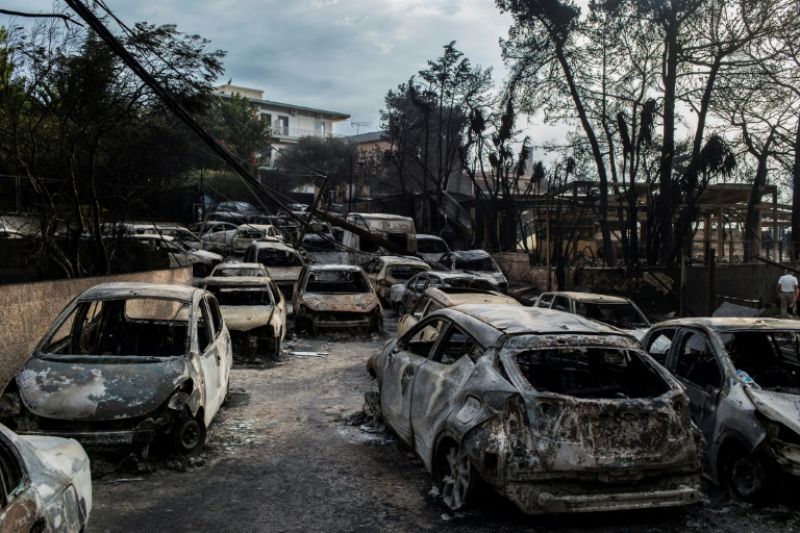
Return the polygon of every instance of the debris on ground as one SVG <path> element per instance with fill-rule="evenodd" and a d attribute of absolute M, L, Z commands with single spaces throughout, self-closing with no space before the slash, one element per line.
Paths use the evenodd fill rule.
<path fill-rule="evenodd" d="M 289 356 L 300 358 L 327 358 L 330 354 L 330 352 L 322 352 L 300 351 L 293 351 L 288 353 Z"/>

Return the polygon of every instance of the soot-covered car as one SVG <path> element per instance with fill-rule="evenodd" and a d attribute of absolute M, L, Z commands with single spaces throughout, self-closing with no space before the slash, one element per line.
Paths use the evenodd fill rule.
<path fill-rule="evenodd" d="M 287 301 L 291 301 L 295 285 L 306 263 L 300 253 L 292 247 L 280 242 L 274 242 L 256 241 L 250 245 L 244 256 L 244 262 L 260 263 L 266 268 L 272 280 L 277 284 Z"/>
<path fill-rule="evenodd" d="M 379 333 L 383 328 L 383 311 L 375 291 L 361 268 L 353 265 L 312 265 L 303 270 L 295 291 L 293 303 L 296 330 L 316 332 L 321 328 L 356 329 Z"/>
<path fill-rule="evenodd" d="M 92 493 L 90 461 L 80 444 L 73 440 L 54 437 L 17 435 L 4 426 L 0 424 L 0 532 L 36 532 L 69 533 L 85 530 L 92 507 Z"/>
<path fill-rule="evenodd" d="M 589 319 L 616 327 L 629 333 L 641 341 L 650 326 L 650 322 L 644 314 L 632 300 L 622 297 L 602 294 L 567 291 L 549 292 L 541 294 L 534 303 L 534 307 L 542 307 L 577 314 Z"/>
<path fill-rule="evenodd" d="M 372 259 L 365 265 L 364 270 L 374 287 L 379 297 L 384 304 L 390 304 L 392 285 L 403 283 L 419 272 L 428 271 L 432 268 L 419 258 L 408 256 L 380 256 Z"/>
<path fill-rule="evenodd" d="M 14 381 L 9 384 L 3 397 L 4 421 L 19 433 L 72 437 L 86 445 L 146 445 L 158 438 L 177 452 L 187 454 L 198 452 L 204 446 L 206 429 L 217 413 L 226 396 L 231 365 L 231 342 L 215 297 L 199 288 L 138 283 L 106 283 L 86 290 L 68 305 L 56 319 Z"/>
<path fill-rule="evenodd" d="M 487 251 L 478 249 L 479 250 L 460 251 L 456 251 L 443 255 L 439 262 L 439 266 L 448 270 L 456 270 L 472 274 L 483 277 L 493 284 L 496 289 L 506 293 L 508 289 L 508 281 L 500 268 L 492 257 Z"/>
<path fill-rule="evenodd" d="M 704 434 L 706 442 L 705 473 L 741 498 L 748 500 L 760 499 L 778 484 L 781 473 L 800 477 L 800 325 L 792 320 L 753 318 L 685 318 L 659 323 L 650 330 L 642 343 L 652 356 L 663 363 L 684 385 L 691 402 L 692 417 Z"/>
<path fill-rule="evenodd" d="M 281 345 L 286 333 L 286 318 L 287 314 L 285 301 L 279 289 L 269 277 L 209 277 L 204 280 L 204 288 L 213 294 L 217 298 L 224 321 L 231 336 L 235 357 L 246 357 L 258 355 L 280 356 Z"/>
<path fill-rule="evenodd" d="M 368 371 L 377 378 L 383 421 L 420 456 L 426 468 L 443 483 L 442 500 L 453 511 L 468 505 L 479 478 L 527 513 L 584 512 L 677 506 L 697 502 L 700 483 L 701 438 L 690 417 L 688 400 L 677 380 L 640 349 L 636 340 L 620 331 L 567 313 L 516 306 L 465 305 L 432 313 L 368 360 Z"/>

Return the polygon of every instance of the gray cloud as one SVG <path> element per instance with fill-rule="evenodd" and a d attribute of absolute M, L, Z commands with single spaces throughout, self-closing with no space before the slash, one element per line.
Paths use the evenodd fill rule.
<path fill-rule="evenodd" d="M 107 5 L 127 24 L 144 20 L 153 23 L 175 23 L 181 31 L 199 34 L 211 40 L 213 47 L 227 50 L 226 71 L 220 82 L 232 78 L 235 84 L 261 88 L 269 99 L 347 112 L 357 121 L 369 121 L 376 130 L 385 93 L 424 67 L 427 60 L 440 54 L 442 45 L 454 39 L 473 63 L 493 68 L 496 82 L 501 83 L 505 71 L 500 58 L 498 38 L 506 34 L 511 21 L 508 16 L 500 14 L 491 0 L 301 0 L 289 2 L 273 0 L 221 0 L 207 1 L 175 0 L 106 0 Z M 5 0 L 6 8 L 45 11 L 51 8 L 51 0 Z M 351 133 L 350 122 L 337 125 L 336 132 Z"/>

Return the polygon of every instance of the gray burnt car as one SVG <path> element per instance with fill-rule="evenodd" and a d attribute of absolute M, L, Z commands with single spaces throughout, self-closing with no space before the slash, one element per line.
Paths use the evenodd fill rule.
<path fill-rule="evenodd" d="M 216 300 L 212 294 L 194 287 L 137 283 L 106 283 L 86 290 L 70 303 L 56 319 L 14 381 L 9 384 L 3 396 L 3 420 L 19 433 L 71 437 L 86 445 L 146 445 L 160 437 L 178 453 L 193 454 L 204 446 L 206 428 L 214 418 L 226 396 L 231 365 L 231 342 Z"/>
<path fill-rule="evenodd" d="M 443 483 L 443 503 L 453 511 L 466 506 L 479 478 L 527 513 L 584 512 L 676 506 L 697 502 L 700 482 L 701 436 L 691 422 L 687 398 L 678 382 L 642 350 L 634 338 L 610 327 L 557 311 L 500 305 L 465 305 L 434 312 L 368 360 L 368 369 L 378 380 L 381 414 L 386 424 L 419 455 L 428 470 Z"/>
<path fill-rule="evenodd" d="M 663 363 L 685 387 L 691 402 L 692 417 L 704 434 L 707 444 L 705 473 L 743 499 L 754 500 L 764 496 L 768 489 L 775 486 L 780 472 L 800 477 L 800 325 L 794 320 L 755 318 L 689 318 L 666 321 L 653 326 L 642 342 L 652 356 Z"/>
<path fill-rule="evenodd" d="M 252 276 L 226 277 L 208 277 L 203 280 L 203 287 L 216 296 L 225 324 L 231 336 L 235 357 L 245 357 L 259 355 L 279 356 L 281 352 L 281 345 L 286 333 L 287 314 L 285 301 L 277 285 L 268 277 Z"/>
<path fill-rule="evenodd" d="M 69 533 L 85 530 L 92 507 L 92 490 L 89 458 L 79 443 L 73 440 L 54 437 L 34 436 L 20 436 L 0 424 L 0 532 L 36 532 Z"/>

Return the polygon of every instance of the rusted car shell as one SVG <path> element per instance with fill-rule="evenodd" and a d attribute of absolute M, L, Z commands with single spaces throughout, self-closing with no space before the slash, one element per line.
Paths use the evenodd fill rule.
<path fill-rule="evenodd" d="M 376 327 L 376 318 L 382 320 L 383 312 L 380 302 L 374 290 L 365 279 L 370 292 L 351 293 L 341 292 L 309 292 L 305 290 L 307 276 L 305 274 L 299 281 L 297 290 L 294 297 L 294 306 L 296 317 L 310 321 L 310 326 L 316 328 L 363 328 Z M 350 271 L 363 273 L 360 267 L 349 265 L 313 265 L 308 268 L 310 272 L 330 270 L 335 271 Z"/>
<path fill-rule="evenodd" d="M 642 351 L 636 340 L 615 329 L 561 312 L 500 305 L 465 305 L 434 312 L 429 318 L 443 317 L 462 327 L 486 350 L 476 359 L 465 356 L 442 368 L 426 363 L 405 367 L 402 377 L 385 373 L 397 359 L 397 341 L 390 341 L 379 354 L 371 356 L 367 366 L 381 384 L 381 406 L 386 423 L 417 452 L 428 470 L 437 476 L 437 464 L 444 442 L 457 442 L 483 480 L 527 514 L 601 511 L 675 506 L 698 502 L 702 440 L 689 418 L 688 400 L 675 379 Z M 510 361 L 520 350 L 576 345 L 582 346 L 607 347 L 635 352 L 648 370 L 662 381 L 668 390 L 656 397 L 616 399 L 584 398 L 534 390 Z M 383 384 L 417 380 L 424 375 L 436 390 L 449 383 L 450 392 L 427 397 L 416 381 L 408 386 L 411 415 L 408 423 L 396 420 L 397 412 L 386 407 L 389 398 Z"/>

